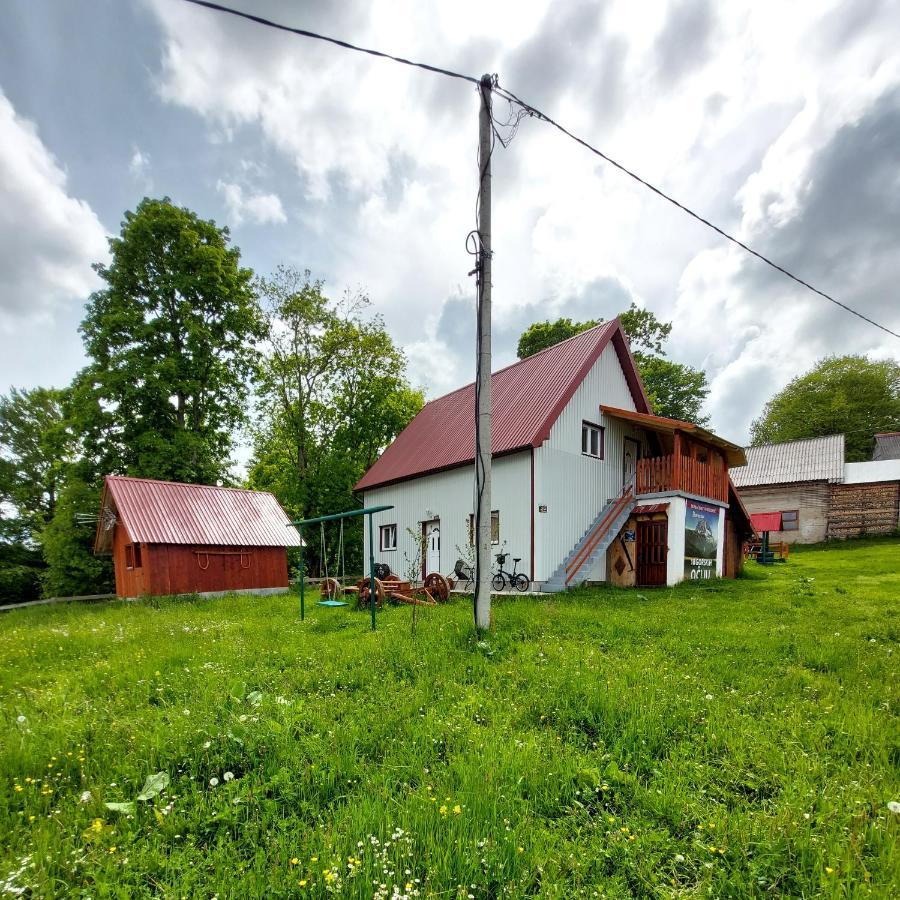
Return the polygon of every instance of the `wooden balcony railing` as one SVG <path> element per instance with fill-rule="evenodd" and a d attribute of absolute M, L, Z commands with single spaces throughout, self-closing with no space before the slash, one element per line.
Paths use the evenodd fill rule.
<path fill-rule="evenodd" d="M 636 495 L 677 490 L 724 502 L 728 501 L 728 490 L 727 471 L 721 461 L 703 462 L 688 456 L 679 456 L 670 455 L 661 457 L 651 457 L 640 459 L 637 464 L 636 475 Z"/>

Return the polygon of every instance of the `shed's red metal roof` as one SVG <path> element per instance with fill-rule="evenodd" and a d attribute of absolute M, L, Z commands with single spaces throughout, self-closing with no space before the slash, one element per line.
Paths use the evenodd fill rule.
<path fill-rule="evenodd" d="M 231 488 L 170 482 L 110 475 L 106 476 L 94 552 L 106 552 L 112 543 L 112 525 L 117 520 L 124 524 L 132 542 L 147 543 L 246 546 L 300 546 L 300 538 L 296 529 L 289 526 L 289 517 L 271 493 Z"/>
<path fill-rule="evenodd" d="M 529 447 L 538 447 L 549 435 L 552 425 L 607 345 L 613 342 L 636 406 L 641 412 L 650 412 L 650 406 L 619 321 L 615 319 L 585 331 L 492 374 L 491 379 L 491 451 L 498 455 Z M 474 434 L 475 408 L 474 383 L 428 403 L 359 481 L 354 489 L 362 490 L 474 462 Z"/>

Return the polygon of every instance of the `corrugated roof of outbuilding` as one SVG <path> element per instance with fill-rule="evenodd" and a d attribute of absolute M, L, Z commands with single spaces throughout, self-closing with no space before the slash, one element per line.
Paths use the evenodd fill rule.
<path fill-rule="evenodd" d="M 580 333 L 492 374 L 491 379 L 492 426 L 491 449 L 494 456 L 539 445 L 549 436 L 550 428 L 606 346 L 613 343 L 638 411 L 649 412 L 650 406 L 619 321 L 615 319 Z M 427 404 L 373 465 L 354 488 L 362 490 L 461 465 L 474 461 L 475 384 L 470 384 Z"/>
<path fill-rule="evenodd" d="M 747 465 L 729 471 L 733 482 L 737 488 L 761 485 L 816 481 L 840 482 L 843 478 L 844 468 L 844 435 L 838 434 L 822 437 L 750 447 L 746 449 Z"/>
<path fill-rule="evenodd" d="M 198 485 L 110 475 L 106 476 L 94 552 L 108 552 L 112 538 L 112 528 L 108 526 L 117 519 L 123 523 L 132 541 L 142 543 L 275 547 L 300 546 L 300 537 L 296 529 L 289 526 L 289 518 L 272 493 L 225 487 Z M 111 510 L 115 519 L 106 511 Z"/>
<path fill-rule="evenodd" d="M 875 434 L 875 445 L 872 457 L 873 461 L 891 460 L 900 459 L 900 432 L 887 432 Z"/>

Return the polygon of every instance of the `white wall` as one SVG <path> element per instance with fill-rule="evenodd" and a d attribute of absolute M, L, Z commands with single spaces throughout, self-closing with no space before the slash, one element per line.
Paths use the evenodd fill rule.
<path fill-rule="evenodd" d="M 672 586 L 685 580 L 684 570 L 685 556 L 685 524 L 687 508 L 685 498 L 673 495 L 667 498 L 669 504 L 668 515 L 668 545 L 667 568 L 667 585 Z M 720 507 L 717 525 L 717 539 L 716 576 L 722 577 L 724 569 L 725 517 L 725 509 Z M 717 505 L 704 500 L 704 505 L 711 506 Z"/>
<path fill-rule="evenodd" d="M 600 404 L 632 410 L 636 408 L 614 347 L 610 344 L 606 347 L 553 426 L 547 441 L 535 451 L 535 581 L 545 581 L 572 549 L 608 501 L 620 494 L 622 487 L 624 436 L 639 438 L 639 432 L 622 421 L 602 416 L 599 409 Z M 605 449 L 604 459 L 598 460 L 581 454 L 581 431 L 583 420 L 604 426 Z M 605 560 L 601 560 L 587 578 L 602 582 L 606 576 Z M 541 504 L 548 506 L 546 513 L 537 512 Z"/>
<path fill-rule="evenodd" d="M 441 573 L 448 575 L 468 544 L 468 517 L 473 512 L 474 466 L 468 465 L 399 483 L 364 491 L 364 506 L 393 505 L 395 509 L 374 515 L 375 562 L 384 562 L 401 577 L 407 577 L 411 560 L 417 557 L 416 539 L 406 531 L 411 527 L 416 535 L 421 534 L 421 522 L 438 518 L 441 526 Z M 493 552 L 510 552 L 506 570 L 512 571 L 512 557 L 522 557 L 518 569 L 530 576 L 531 530 L 530 506 L 531 488 L 531 452 L 526 451 L 494 459 L 492 469 L 492 509 L 500 511 L 500 546 L 492 548 Z M 379 525 L 396 523 L 398 528 L 397 551 L 379 550 Z M 368 517 L 365 517 L 364 557 L 368 565 Z"/>

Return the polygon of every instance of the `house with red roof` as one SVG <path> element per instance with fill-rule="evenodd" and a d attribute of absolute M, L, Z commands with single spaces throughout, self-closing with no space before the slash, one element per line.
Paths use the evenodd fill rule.
<path fill-rule="evenodd" d="M 249 592 L 258 593 L 282 592 L 288 589 L 287 547 L 300 546 L 300 536 L 272 493 L 223 487 L 180 483 L 109 475 L 105 478 L 94 548 L 96 554 L 112 554 L 117 596 L 124 597 L 197 593 Z"/>
<path fill-rule="evenodd" d="M 753 533 L 749 517 L 732 488 L 728 468 L 745 464 L 744 449 L 696 425 L 654 415 L 621 325 L 615 320 L 590 329 L 492 374 L 492 534 L 495 551 L 507 553 L 541 591 L 555 592 L 587 581 L 648 586 L 736 573 L 741 564 L 741 543 Z M 475 395 L 473 383 L 428 403 L 356 485 L 366 506 L 391 505 L 393 509 L 374 516 L 376 559 L 403 576 L 419 555 L 419 540 L 425 543 L 422 572 L 451 572 L 457 560 L 472 556 Z"/>

